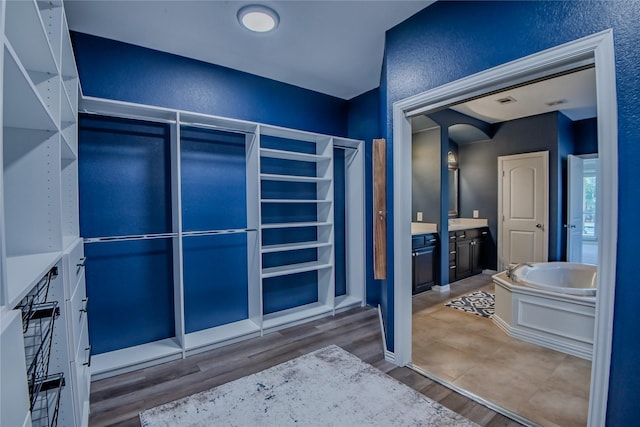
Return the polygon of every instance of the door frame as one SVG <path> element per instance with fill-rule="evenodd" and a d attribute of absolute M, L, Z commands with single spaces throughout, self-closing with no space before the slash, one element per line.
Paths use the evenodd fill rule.
<path fill-rule="evenodd" d="M 394 353 L 386 352 L 387 359 L 401 366 L 411 364 L 411 231 L 411 117 L 441 108 L 518 83 L 523 83 L 564 70 L 570 70 L 586 64 L 594 64 L 596 68 L 598 147 L 601 163 L 601 184 L 597 190 L 598 209 L 601 213 L 599 219 L 598 289 L 588 422 L 589 426 L 605 425 L 609 383 L 615 290 L 618 208 L 618 154 L 617 105 L 613 29 L 604 31 L 524 57 L 398 101 L 393 104 L 393 284 L 393 317 Z"/>
<path fill-rule="evenodd" d="M 499 272 L 505 269 L 503 252 L 504 222 L 499 220 L 503 215 L 503 180 L 501 174 L 504 160 L 512 160 L 525 159 L 536 155 L 536 157 L 543 157 L 545 171 L 544 198 L 545 206 L 544 217 L 542 221 L 544 229 L 543 242 L 543 259 L 548 261 L 549 243 L 549 186 L 549 151 L 540 151 L 534 152 L 502 156 L 498 156 L 498 205 L 497 250 L 498 254 L 497 261 L 497 267 Z"/>
<path fill-rule="evenodd" d="M 567 215 L 564 219 L 565 221 L 567 246 L 565 254 L 567 261 L 572 262 L 571 257 L 571 249 L 572 245 L 571 232 L 572 221 L 571 216 L 572 196 L 572 187 L 571 183 L 573 178 L 571 175 L 571 157 L 580 159 L 582 163 L 581 168 L 582 173 L 580 179 L 584 180 L 584 160 L 596 160 L 596 192 L 599 178 L 599 166 L 598 153 L 590 153 L 592 154 L 569 155 L 567 163 Z M 584 237 L 582 237 L 582 227 L 585 225 L 581 219 L 580 236 L 581 234 L 580 245 L 584 246 Z M 581 215 L 583 215 L 583 207 L 580 206 Z M 597 233 L 594 241 L 598 242 Z M 597 222 L 598 213 L 596 209 L 596 220 Z M 582 247 L 581 249 L 581 255 L 583 255 Z M 583 184 L 581 182 L 581 188 L 583 188 Z M 581 257 L 581 263 L 583 258 Z"/>

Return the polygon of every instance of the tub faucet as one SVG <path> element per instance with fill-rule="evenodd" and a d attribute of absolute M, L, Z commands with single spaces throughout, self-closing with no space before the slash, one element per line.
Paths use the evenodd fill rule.
<path fill-rule="evenodd" d="M 516 280 L 513 276 L 516 271 L 522 267 L 526 266 L 531 267 L 533 267 L 533 263 L 529 262 L 525 262 L 521 263 L 515 264 L 510 264 L 510 265 L 507 269 L 507 277 L 512 280 Z"/>

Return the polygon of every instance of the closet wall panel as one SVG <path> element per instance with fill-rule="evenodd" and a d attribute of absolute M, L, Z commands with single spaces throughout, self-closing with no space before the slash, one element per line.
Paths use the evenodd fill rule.
<path fill-rule="evenodd" d="M 263 311 L 265 315 L 274 313 L 288 309 L 318 302 L 318 274 L 316 270 L 307 272 L 277 277 L 263 279 Z"/>
<path fill-rule="evenodd" d="M 166 124 L 101 116 L 81 114 L 79 122 L 79 176 L 80 234 L 85 237 L 99 237 L 171 232 L 170 127 Z"/>
<path fill-rule="evenodd" d="M 192 236 L 183 238 L 183 259 L 184 271 L 183 275 L 185 308 L 185 332 L 189 333 L 246 319 L 249 317 L 248 302 L 247 247 L 247 235 L 243 233 L 236 234 L 205 236 Z"/>
<path fill-rule="evenodd" d="M 172 248 L 172 239 L 145 240 L 91 243 L 85 245 L 87 294 L 88 298 L 89 329 L 92 345 L 92 354 L 98 354 L 172 337 L 175 335 L 174 322 Z"/>
<path fill-rule="evenodd" d="M 346 200 L 345 151 L 342 149 L 334 148 L 334 173 L 333 177 L 334 187 L 334 241 L 335 297 L 347 294 L 346 257 Z"/>
<path fill-rule="evenodd" d="M 246 167 L 245 134 L 226 132 L 183 126 L 180 133 L 181 139 L 182 222 L 184 231 L 194 231 L 247 228 L 246 195 Z"/>

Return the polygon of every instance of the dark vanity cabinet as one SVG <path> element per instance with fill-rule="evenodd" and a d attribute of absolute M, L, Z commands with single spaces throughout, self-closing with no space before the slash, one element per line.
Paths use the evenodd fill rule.
<path fill-rule="evenodd" d="M 437 234 L 424 234 L 422 235 L 416 235 L 412 236 L 412 256 L 413 274 L 412 293 L 415 294 L 431 289 L 432 286 L 436 284 L 436 273 L 438 246 Z"/>
<path fill-rule="evenodd" d="M 485 265 L 484 256 L 484 249 L 485 242 L 489 235 L 489 231 L 486 226 L 481 228 L 474 228 L 449 232 L 449 282 L 453 282 L 477 274 L 481 273 Z"/>

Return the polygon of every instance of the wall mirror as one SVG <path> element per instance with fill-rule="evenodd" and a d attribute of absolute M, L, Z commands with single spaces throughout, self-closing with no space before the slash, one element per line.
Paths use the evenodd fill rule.
<path fill-rule="evenodd" d="M 458 168 L 453 166 L 448 166 L 448 214 L 449 218 L 458 217 L 459 213 L 458 202 Z"/>

